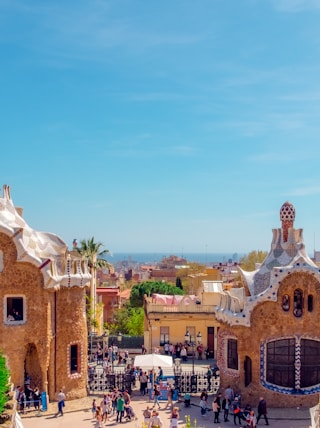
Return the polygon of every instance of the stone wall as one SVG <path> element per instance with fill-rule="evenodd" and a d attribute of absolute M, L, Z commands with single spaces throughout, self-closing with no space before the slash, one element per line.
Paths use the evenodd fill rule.
<path fill-rule="evenodd" d="M 64 389 L 69 399 L 82 397 L 86 395 L 87 362 L 87 331 L 85 311 L 85 289 L 78 287 L 63 288 L 56 291 L 44 289 L 42 272 L 34 265 L 27 262 L 17 262 L 17 252 L 13 241 L 5 233 L 0 233 L 0 250 L 3 256 L 3 269 L 0 275 L 0 347 L 7 359 L 13 385 L 24 385 L 24 367 L 31 377 L 31 387 L 38 386 L 42 391 L 46 391 L 51 400 L 60 388 Z M 17 296 L 23 298 L 23 320 L 18 322 L 7 322 L 7 296 Z M 70 344 L 78 344 L 79 354 L 79 373 L 70 375 Z"/>
<path fill-rule="evenodd" d="M 320 293 L 320 285 L 311 274 L 303 273 L 290 274 L 280 285 L 278 292 L 278 300 L 274 302 L 269 301 L 256 306 L 251 315 L 251 328 L 240 326 L 231 327 L 225 324 L 220 327 L 218 359 L 220 371 L 222 389 L 230 384 L 242 397 L 242 404 L 250 403 L 257 406 L 260 396 L 265 397 L 270 407 L 280 407 L 313 406 L 318 402 L 319 392 L 308 395 L 280 393 L 264 387 L 261 378 L 261 369 L 265 356 L 262 352 L 261 344 L 277 339 L 288 337 L 302 337 L 319 339 Z M 298 288 L 302 289 L 304 296 L 313 295 L 313 310 L 308 312 L 306 297 L 304 303 L 304 309 L 302 317 L 298 318 L 293 315 L 293 291 Z M 238 370 L 227 369 L 227 338 L 235 338 L 238 342 L 238 349 L 239 365 Z M 252 382 L 245 388 L 245 380 L 244 363 L 246 356 L 252 360 Z M 282 307 L 282 298 L 283 294 L 289 294 L 291 301 L 291 307 L 289 311 L 284 311 Z"/>

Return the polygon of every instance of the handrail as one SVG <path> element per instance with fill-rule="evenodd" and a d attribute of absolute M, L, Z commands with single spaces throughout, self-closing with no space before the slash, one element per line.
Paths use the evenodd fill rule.
<path fill-rule="evenodd" d="M 191 313 L 199 313 L 203 312 L 208 313 L 215 313 L 216 309 L 216 305 L 201 305 L 203 304 L 197 305 L 174 305 L 154 304 L 150 303 L 146 305 L 146 309 L 147 313 L 186 313 L 184 312 Z"/>

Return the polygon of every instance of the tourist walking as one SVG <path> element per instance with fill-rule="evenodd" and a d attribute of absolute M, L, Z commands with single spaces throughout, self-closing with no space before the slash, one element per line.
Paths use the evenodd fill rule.
<path fill-rule="evenodd" d="M 153 409 L 157 404 L 158 406 L 159 410 L 160 408 L 159 399 L 160 393 L 160 389 L 159 385 L 155 384 L 154 386 L 153 395 Z"/>
<path fill-rule="evenodd" d="M 208 384 L 208 388 L 209 390 L 211 389 L 211 385 L 212 371 L 210 366 L 208 366 L 208 369 L 206 375 Z"/>
<path fill-rule="evenodd" d="M 145 395 L 146 395 L 147 386 L 148 380 L 147 371 L 143 372 L 142 369 L 139 377 L 140 385 L 140 394 L 144 396 Z"/>
<path fill-rule="evenodd" d="M 117 411 L 116 422 L 122 422 L 122 419 L 124 415 L 124 411 L 125 405 L 124 399 L 121 393 L 120 393 L 117 400 Z"/>
<path fill-rule="evenodd" d="M 114 388 L 114 389 L 111 395 L 112 409 L 112 414 L 116 413 L 117 411 L 117 402 L 119 394 L 118 388 Z"/>
<path fill-rule="evenodd" d="M 159 412 L 153 409 L 149 426 L 149 428 L 161 428 L 163 424 L 163 423 L 160 417 L 159 416 Z"/>
<path fill-rule="evenodd" d="M 201 416 L 205 416 L 207 414 L 208 406 L 206 399 L 206 396 L 204 395 L 203 394 L 200 400 L 200 406 Z"/>
<path fill-rule="evenodd" d="M 172 411 L 171 416 L 170 424 L 169 428 L 178 428 L 179 414 L 179 409 L 178 407 L 174 407 Z"/>
<path fill-rule="evenodd" d="M 103 415 L 102 410 L 100 406 L 97 406 L 96 409 L 95 417 L 96 421 L 96 425 L 95 428 L 102 428 L 103 426 Z"/>
<path fill-rule="evenodd" d="M 225 390 L 225 396 L 226 394 L 231 402 L 232 403 L 234 399 L 235 396 L 234 391 L 231 387 L 229 384 Z"/>
<path fill-rule="evenodd" d="M 151 411 L 149 406 L 148 405 L 144 411 L 143 410 L 144 423 L 146 427 L 148 427 L 150 423 L 151 417 Z"/>
<path fill-rule="evenodd" d="M 216 401 L 218 405 L 218 415 L 217 419 L 219 423 L 220 421 L 220 419 L 219 419 L 222 406 L 221 397 L 222 397 L 221 393 L 218 393 L 217 398 L 216 396 Z"/>
<path fill-rule="evenodd" d="M 229 395 L 225 394 L 225 397 L 222 402 L 222 409 L 224 412 L 224 422 L 225 422 L 229 421 L 228 416 L 229 418 L 229 412 L 231 405 L 231 401 L 228 396 Z"/>
<path fill-rule="evenodd" d="M 63 415 L 63 409 L 65 406 L 65 401 L 66 397 L 62 390 L 60 390 L 57 397 L 58 399 L 58 411 L 56 415 L 56 417 L 60 414 L 62 417 Z"/>
<path fill-rule="evenodd" d="M 242 413 L 238 397 L 235 397 L 233 404 L 234 423 L 234 425 L 237 425 L 236 419 L 238 418 L 238 423 L 240 427 L 242 424 Z"/>
<path fill-rule="evenodd" d="M 37 387 L 35 387 L 33 391 L 33 399 L 35 410 L 40 410 L 41 394 L 39 388 Z"/>
<path fill-rule="evenodd" d="M 173 407 L 173 399 L 174 387 L 169 383 L 168 382 L 167 391 L 167 404 L 165 408 L 166 410 L 168 407 L 171 408 Z"/>
<path fill-rule="evenodd" d="M 108 394 L 104 394 L 103 400 L 101 401 L 100 406 L 102 410 L 103 420 L 105 423 L 108 419 L 108 409 L 109 401 L 107 395 Z"/>
<path fill-rule="evenodd" d="M 255 415 L 254 410 L 251 410 L 246 419 L 247 428 L 256 428 L 257 422 L 256 416 Z"/>
<path fill-rule="evenodd" d="M 257 421 L 257 425 L 262 416 L 264 417 L 266 425 L 270 425 L 269 424 L 267 416 L 267 407 L 266 400 L 262 397 L 260 397 L 257 411 L 258 411 Z"/>
<path fill-rule="evenodd" d="M 92 401 L 91 409 L 92 413 L 93 420 L 94 419 L 96 415 L 97 405 L 95 397 Z"/>
<path fill-rule="evenodd" d="M 213 402 L 212 404 L 212 408 L 214 415 L 214 423 L 218 423 L 220 422 L 219 419 L 219 412 L 220 406 L 219 406 L 217 397 L 216 397 Z"/>
<path fill-rule="evenodd" d="M 23 415 L 25 411 L 25 408 L 26 396 L 23 388 L 20 388 L 18 399 L 18 402 L 20 407 L 20 411 Z"/>

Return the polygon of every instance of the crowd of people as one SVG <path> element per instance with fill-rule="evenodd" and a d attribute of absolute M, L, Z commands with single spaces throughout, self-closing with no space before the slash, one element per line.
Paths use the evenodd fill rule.
<path fill-rule="evenodd" d="M 99 404 L 98 404 L 96 399 L 94 398 L 92 402 L 92 416 L 96 421 L 96 428 L 102 428 L 104 423 L 114 416 L 116 423 L 120 423 L 126 420 L 136 420 L 137 418 L 132 405 L 130 394 L 126 391 L 121 392 L 118 388 L 114 388 L 114 390 L 110 393 L 104 394 L 103 398 Z"/>
<path fill-rule="evenodd" d="M 25 378 L 24 386 L 18 385 L 15 389 L 15 398 L 17 402 L 20 413 L 24 414 L 26 410 L 34 409 L 35 410 L 40 411 L 41 403 L 41 392 L 37 386 L 33 387 L 31 385 L 31 379 L 27 372 Z"/>
<path fill-rule="evenodd" d="M 201 416 L 206 416 L 209 410 L 213 411 L 214 419 L 214 423 L 222 423 L 222 417 L 224 422 L 229 422 L 229 418 L 232 413 L 233 417 L 233 421 L 235 426 L 244 426 L 248 428 L 255 428 L 261 418 L 264 418 L 266 426 L 270 424 L 267 415 L 267 406 L 266 401 L 263 396 L 259 398 L 259 402 L 257 408 L 257 415 L 255 412 L 252 405 L 248 403 L 243 407 L 241 404 L 241 399 L 240 395 L 236 395 L 230 385 L 224 390 L 224 395 L 223 397 L 221 391 L 213 397 L 212 408 L 208 405 L 208 393 L 204 389 L 200 396 L 200 408 Z"/>
<path fill-rule="evenodd" d="M 190 353 L 190 347 L 193 353 L 193 346 L 187 343 L 180 343 L 182 342 L 174 344 L 170 343 L 164 343 L 164 351 L 165 355 L 169 355 L 174 358 L 181 358 L 185 362 L 186 362 Z M 200 360 L 205 359 L 209 359 L 210 356 L 209 347 L 205 348 L 202 343 L 198 343 L 195 348 L 195 357 Z"/>
<path fill-rule="evenodd" d="M 111 368 L 113 364 L 121 365 L 123 364 L 125 365 L 129 363 L 129 354 L 128 350 L 120 350 L 117 345 L 112 345 L 104 347 L 100 342 L 97 342 L 95 352 L 91 352 L 88 357 L 89 363 L 93 363 L 96 365 L 102 365 L 106 368 Z"/>
<path fill-rule="evenodd" d="M 263 418 L 267 426 L 269 424 L 266 401 L 263 397 L 260 397 L 256 413 L 252 405 L 248 404 L 242 407 L 240 395 L 235 394 L 230 385 L 223 392 L 221 391 L 210 397 L 212 404 L 209 404 L 209 392 L 205 389 L 201 392 L 199 405 L 201 417 L 206 417 L 211 410 L 213 424 L 219 424 L 225 422 L 233 422 L 234 425 L 249 428 L 256 428 L 258 421 Z M 159 366 L 157 370 L 144 370 L 140 368 L 135 368 L 135 375 L 139 385 L 141 397 L 148 395 L 148 403 L 146 407 L 143 411 L 144 424 L 146 428 L 161 428 L 165 426 L 169 428 L 177 428 L 179 423 L 179 407 L 176 406 L 173 399 L 174 391 L 174 385 L 168 382 L 166 384 L 166 400 L 160 400 L 160 382 L 163 378 L 163 369 Z M 130 395 L 127 391 L 122 392 L 115 388 L 113 392 L 105 394 L 102 401 L 98 404 L 95 398 L 92 403 L 92 413 L 93 417 L 96 421 L 96 428 L 100 428 L 106 422 L 114 416 L 113 422 L 120 423 L 126 420 L 136 419 L 136 413 L 133 406 Z M 218 368 L 215 364 L 213 367 L 208 366 L 207 377 L 218 377 Z M 165 414 L 161 411 L 170 409 L 169 423 L 163 420 Z M 186 407 L 190 407 L 190 403 L 191 399 L 190 394 L 186 394 L 184 402 Z M 164 406 L 160 401 L 165 401 Z"/>
<path fill-rule="evenodd" d="M 249 428 L 256 428 L 260 419 L 264 419 L 266 425 L 269 425 L 266 400 L 260 396 L 256 412 L 251 404 L 242 405 L 240 394 L 235 394 L 230 385 L 223 391 L 211 396 L 212 404 L 209 404 L 209 393 L 205 388 L 200 395 L 199 409 L 202 417 L 208 416 L 208 411 L 212 411 L 214 425 L 231 421 L 234 425 Z M 166 386 L 166 404 L 163 409 L 170 409 L 170 422 L 168 428 L 177 428 L 179 423 L 179 407 L 174 405 L 174 395 L 175 391 L 174 384 L 166 381 L 160 365 L 157 370 L 144 370 L 138 367 L 132 368 L 132 376 L 139 384 L 141 396 L 148 396 L 148 404 L 143 412 L 145 428 L 162 428 L 164 424 L 160 413 L 162 409 L 160 402 L 160 384 Z M 96 428 L 102 428 L 105 423 L 112 419 L 114 424 L 137 419 L 136 413 L 129 392 L 125 390 L 121 391 L 115 387 L 112 392 L 105 393 L 101 401 L 96 398 L 93 399 L 91 408 L 92 416 L 96 423 Z M 18 386 L 16 390 L 16 397 L 21 413 L 32 406 L 40 411 L 41 401 L 41 393 L 37 387 L 31 388 L 31 378 L 26 373 L 24 387 Z M 57 396 L 58 410 L 56 416 L 63 415 L 66 397 L 61 389 Z M 207 367 L 206 376 L 209 384 L 212 377 L 216 378 L 219 374 L 219 368 L 215 365 Z M 186 407 L 190 407 L 191 395 L 186 393 L 184 403 Z"/>

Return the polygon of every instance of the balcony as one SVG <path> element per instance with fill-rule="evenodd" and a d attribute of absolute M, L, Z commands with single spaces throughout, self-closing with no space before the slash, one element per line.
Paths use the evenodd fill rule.
<path fill-rule="evenodd" d="M 148 314 L 153 313 L 195 313 L 197 314 L 202 313 L 215 314 L 215 307 L 216 306 L 212 305 L 192 304 L 188 305 L 181 304 L 177 305 L 167 305 L 151 303 L 146 303 L 145 307 Z"/>

